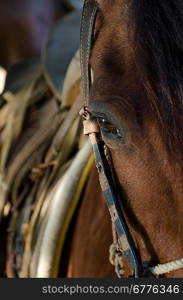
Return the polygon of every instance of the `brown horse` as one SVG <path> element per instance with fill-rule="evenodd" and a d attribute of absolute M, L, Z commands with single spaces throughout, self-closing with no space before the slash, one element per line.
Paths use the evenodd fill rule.
<path fill-rule="evenodd" d="M 160 1 L 130 0 L 98 0 L 99 9 L 96 22 L 95 38 L 91 58 L 91 65 L 93 72 L 93 82 L 90 97 L 90 110 L 94 119 L 98 122 L 102 134 L 102 138 L 110 151 L 115 172 L 115 176 L 121 200 L 127 221 L 143 261 L 152 261 L 156 263 L 163 263 L 182 258 L 183 252 L 181 240 L 183 230 L 182 225 L 182 155 L 181 150 L 183 142 L 181 127 L 181 123 L 183 115 L 182 90 L 182 65 L 183 39 L 181 29 L 183 21 L 183 4 L 179 1 L 168 0 L 164 2 Z M 115 276 L 113 268 L 108 261 L 108 249 L 112 241 L 110 217 L 105 204 L 99 184 L 96 168 L 94 166 L 91 174 L 85 192 L 70 230 L 64 252 L 60 275 L 70 277 L 111 277 Z M 3 65 L 8 66 L 27 56 L 19 47 L 20 56 L 14 56 L 9 63 L 4 53 Z M 182 268 L 180 270 L 166 274 L 167 277 L 183 277 Z M 125 264 L 125 275 L 130 274 Z M 34 49 L 40 49 L 35 45 Z M 32 53 L 38 54 L 36 50 Z"/>
<path fill-rule="evenodd" d="M 183 175 L 183 156 L 182 152 L 183 142 L 182 124 L 183 116 L 183 36 L 182 32 L 183 20 L 183 1 L 112 0 L 114 1 L 99 0 L 90 2 L 96 2 L 98 6 L 95 33 L 95 40 L 92 50 L 90 62 L 93 73 L 93 81 L 90 96 L 89 110 L 93 119 L 98 123 L 103 140 L 110 151 L 118 190 L 127 221 L 141 257 L 142 261 L 152 261 L 156 264 L 162 264 L 183 258 L 183 247 L 182 243 L 183 227 L 182 217 L 183 211 L 183 191 L 182 187 Z M 95 170 L 89 182 L 86 194 L 79 210 L 72 242 L 68 263 L 68 276 L 87 276 L 91 275 L 112 276 L 111 271 L 105 265 L 106 248 L 101 248 L 109 243 L 110 237 L 110 225 L 107 219 L 107 212 L 101 198 L 101 193 L 98 187 L 97 176 Z M 165 277 L 183 277 L 183 268 L 164 274 Z M 130 274 L 125 266 L 125 275 Z M 95 243 L 91 236 L 96 237 Z M 97 263 L 99 267 L 96 275 Z"/>

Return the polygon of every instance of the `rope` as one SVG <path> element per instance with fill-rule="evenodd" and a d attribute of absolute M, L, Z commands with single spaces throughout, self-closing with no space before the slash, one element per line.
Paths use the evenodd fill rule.
<path fill-rule="evenodd" d="M 176 260 L 168 263 L 162 264 L 158 264 L 158 265 L 154 267 L 150 267 L 149 270 L 155 275 L 159 275 L 167 273 L 183 268 L 183 259 L 178 259 L 180 260 Z"/>

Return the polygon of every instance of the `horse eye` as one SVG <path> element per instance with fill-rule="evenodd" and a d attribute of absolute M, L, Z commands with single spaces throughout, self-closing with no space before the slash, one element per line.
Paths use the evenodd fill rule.
<path fill-rule="evenodd" d="M 102 118 L 98 118 L 98 121 L 102 135 L 105 137 L 113 139 L 119 138 L 118 139 L 122 138 L 122 137 L 121 133 L 119 129 L 115 127 L 116 126 L 112 124 L 107 121 L 106 119 Z"/>

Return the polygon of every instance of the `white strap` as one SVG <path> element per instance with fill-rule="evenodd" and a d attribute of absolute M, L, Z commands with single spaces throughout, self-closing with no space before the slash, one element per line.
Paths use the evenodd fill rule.
<path fill-rule="evenodd" d="M 179 269 L 183 268 L 183 259 L 178 259 L 180 260 L 177 260 L 163 264 L 158 264 L 158 265 L 154 267 L 150 267 L 149 270 L 155 275 L 159 275 L 167 273 L 178 270 Z"/>

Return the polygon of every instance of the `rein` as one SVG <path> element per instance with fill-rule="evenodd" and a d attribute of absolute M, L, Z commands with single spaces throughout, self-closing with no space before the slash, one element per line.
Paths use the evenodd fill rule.
<path fill-rule="evenodd" d="M 84 134 L 89 136 L 93 149 L 96 165 L 99 175 L 99 179 L 103 194 L 107 204 L 111 216 L 113 235 L 113 243 L 110 248 L 110 262 L 115 266 L 115 270 L 119 278 L 124 276 L 123 265 L 123 257 L 131 270 L 131 272 L 133 277 L 152 277 L 179 269 L 183 267 L 183 259 L 164 264 L 160 264 L 155 266 L 150 262 L 142 262 L 138 250 L 128 227 L 120 201 L 120 199 L 115 188 L 115 184 L 112 173 L 112 169 L 110 163 L 109 155 L 107 155 L 108 150 L 102 139 L 98 123 L 91 118 L 91 115 L 88 109 L 89 103 L 89 98 L 91 83 L 91 71 L 89 65 L 90 54 L 93 42 L 96 16 L 97 16 L 98 6 L 96 2 L 89 0 L 85 0 L 81 23 L 81 67 L 84 98 L 84 107 L 79 114 L 83 117 Z"/>

